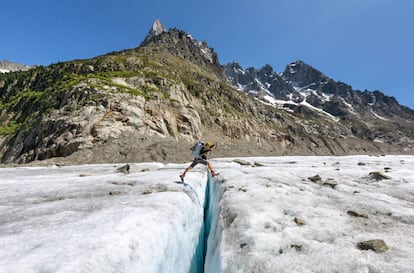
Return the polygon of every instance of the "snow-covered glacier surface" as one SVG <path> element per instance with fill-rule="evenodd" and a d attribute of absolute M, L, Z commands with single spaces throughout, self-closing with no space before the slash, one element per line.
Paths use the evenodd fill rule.
<path fill-rule="evenodd" d="M 152 163 L 132 165 L 142 171 L 133 172 L 127 175 L 117 172 L 118 165 L 91 165 L 64 167 L 8 168 L 0 169 L 0 273 L 63 272 L 200 272 L 203 263 L 197 260 L 196 252 L 203 223 L 203 208 L 200 204 L 204 198 L 204 188 L 208 177 L 204 170 L 196 171 L 187 175 L 187 185 L 176 183 L 181 167 Z"/>
<path fill-rule="evenodd" d="M 213 168 L 221 174 L 213 179 L 207 175 L 204 166 L 198 166 L 186 175 L 186 184 L 178 183 L 178 174 L 188 165 L 152 163 L 131 164 L 130 174 L 117 173 L 118 164 L 71 166 L 0 168 L 0 273 L 81 272 L 193 273 L 200 272 L 213 273 L 338 272 L 413 272 L 414 260 L 414 156 L 347 156 L 343 157 L 263 157 L 235 159 L 225 158 L 212 160 Z M 357 243 L 374 239 L 383 240 L 388 249 L 384 252 L 358 249 Z"/>
<path fill-rule="evenodd" d="M 347 156 L 345 157 L 298 157 L 250 158 L 239 164 L 227 159 L 221 159 L 214 163 L 221 168 L 220 172 L 224 180 L 221 185 L 223 191 L 220 203 L 221 208 L 219 220 L 223 230 L 220 243 L 217 250 L 221 264 L 221 272 L 254 272 L 258 273 L 273 272 L 330 273 L 334 272 L 365 273 L 414 272 L 414 156 Z M 357 247 L 357 243 L 376 239 L 383 240 L 389 249 L 384 252 L 376 252 L 372 250 L 362 250 Z"/>

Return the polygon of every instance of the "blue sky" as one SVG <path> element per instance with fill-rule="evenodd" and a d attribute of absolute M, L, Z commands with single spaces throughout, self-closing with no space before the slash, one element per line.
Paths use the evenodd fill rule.
<path fill-rule="evenodd" d="M 115 1 L 99 0 L 15 0 L 2 2 L 0 12 L 0 60 L 5 59 L 31 65 L 36 64 L 47 65 L 53 63 L 75 59 L 90 58 L 110 52 L 136 47 L 143 39 L 155 19 L 159 18 L 167 28 L 176 27 L 189 33 L 198 40 L 204 40 L 218 53 L 221 64 L 237 60 L 243 67 L 260 67 L 269 63 L 277 72 L 282 72 L 287 64 L 299 59 L 311 65 L 333 79 L 347 83 L 359 90 L 379 90 L 390 96 L 394 96 L 401 104 L 414 108 L 414 100 L 412 68 L 414 64 L 414 1 L 408 0 L 214 0 L 207 1 L 187 0 L 170 1 L 164 0 L 119 0 Z"/>

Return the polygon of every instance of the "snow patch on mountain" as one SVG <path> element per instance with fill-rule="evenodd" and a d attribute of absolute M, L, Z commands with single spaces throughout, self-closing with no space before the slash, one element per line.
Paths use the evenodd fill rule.
<path fill-rule="evenodd" d="M 316 83 L 311 83 L 305 86 L 299 86 L 295 85 L 297 84 L 291 83 L 294 89 L 299 92 L 303 92 L 308 90 L 312 90 L 315 91 L 309 87 L 316 86 Z"/>
<path fill-rule="evenodd" d="M 269 88 L 270 84 L 266 83 L 268 85 L 267 87 L 260 81 L 256 78 L 254 80 L 259 87 L 260 89 L 260 91 L 262 91 L 268 94 L 268 95 L 273 96 L 273 94 L 268 90 L 268 86 Z"/>
<path fill-rule="evenodd" d="M 293 68 L 297 65 L 294 63 L 293 63 L 289 65 L 289 71 L 291 74 L 295 74 L 297 71 Z"/>
<path fill-rule="evenodd" d="M 214 61 L 213 56 L 214 58 L 214 53 L 212 49 L 208 47 L 208 45 L 204 42 L 197 41 L 197 45 L 200 49 L 200 50 L 206 59 L 211 63 L 215 62 Z"/>
<path fill-rule="evenodd" d="M 333 121 L 338 122 L 340 119 L 323 110 L 323 109 L 318 108 L 310 104 L 305 100 L 301 102 L 300 101 L 300 106 L 301 105 L 305 106 L 322 114 L 328 117 L 333 120 Z"/>
<path fill-rule="evenodd" d="M 323 97 L 325 101 L 330 101 L 333 96 L 335 95 L 331 94 L 322 93 L 322 97 Z"/>
<path fill-rule="evenodd" d="M 293 85 L 294 90 L 298 92 L 305 99 L 298 103 L 293 101 L 293 94 L 289 94 L 290 100 L 286 100 L 276 99 L 270 90 L 268 88 L 272 85 L 269 83 L 264 83 L 257 78 L 254 78 L 254 82 L 259 88 L 259 90 L 250 90 L 247 85 L 238 84 L 238 89 L 242 91 L 246 92 L 250 95 L 257 98 L 257 100 L 265 104 L 284 109 L 290 112 L 293 112 L 293 110 L 287 107 L 282 107 L 287 104 L 294 105 L 302 105 L 308 108 L 316 111 L 328 117 L 336 122 L 338 122 L 340 119 L 325 111 L 324 110 L 314 106 L 306 101 L 306 98 L 311 95 L 316 96 L 323 101 L 330 101 L 334 95 L 322 93 L 320 96 L 317 91 L 311 88 L 312 86 L 316 86 L 316 83 L 312 83 L 302 87 L 300 87 Z M 260 95 L 260 91 L 265 93 L 265 95 Z M 245 73 L 244 69 L 242 73 Z"/>
<path fill-rule="evenodd" d="M 293 112 L 293 109 L 282 107 L 287 104 L 293 105 L 297 105 L 299 104 L 291 100 L 289 101 L 276 99 L 272 96 L 270 95 L 266 95 L 262 98 L 271 105 L 276 107 L 285 109 L 286 111 Z"/>
<path fill-rule="evenodd" d="M 351 105 L 353 104 L 348 103 L 344 98 L 340 97 L 340 98 L 346 107 L 348 107 L 349 112 L 354 115 L 358 115 L 354 109 L 355 108 Z"/>
<path fill-rule="evenodd" d="M 371 109 L 371 113 L 376 117 L 382 120 L 386 121 L 389 120 L 381 116 L 374 112 L 375 111 Z"/>

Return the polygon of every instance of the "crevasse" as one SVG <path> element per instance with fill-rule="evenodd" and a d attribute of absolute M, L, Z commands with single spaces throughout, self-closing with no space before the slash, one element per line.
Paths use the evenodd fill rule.
<path fill-rule="evenodd" d="M 221 271 L 220 255 L 219 250 L 219 245 L 221 237 L 221 228 L 218 221 L 219 209 L 219 202 L 221 198 L 221 192 L 218 178 L 213 178 L 209 173 L 205 190 L 205 198 L 203 203 L 204 211 L 204 222 L 200 229 L 199 240 L 191 265 L 190 273 L 217 273 Z"/>

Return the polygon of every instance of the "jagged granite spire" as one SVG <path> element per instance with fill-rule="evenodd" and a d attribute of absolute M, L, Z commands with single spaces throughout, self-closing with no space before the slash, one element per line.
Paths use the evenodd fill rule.
<path fill-rule="evenodd" d="M 167 31 L 160 21 L 156 20 L 147 35 L 144 41 L 139 45 L 142 47 L 152 44 L 165 49 L 175 56 L 185 59 L 185 60 L 214 72 L 218 77 L 224 80 L 225 76 L 224 70 L 219 63 L 218 55 L 215 53 L 213 48 L 208 47 L 207 42 L 194 39 L 190 34 L 176 28 L 171 28 Z"/>
<path fill-rule="evenodd" d="M 143 42 L 142 43 L 144 44 L 154 37 L 159 35 L 164 32 L 166 32 L 166 30 L 165 26 L 161 23 L 159 19 L 156 19 L 153 24 L 151 28 L 148 32 Z"/>

